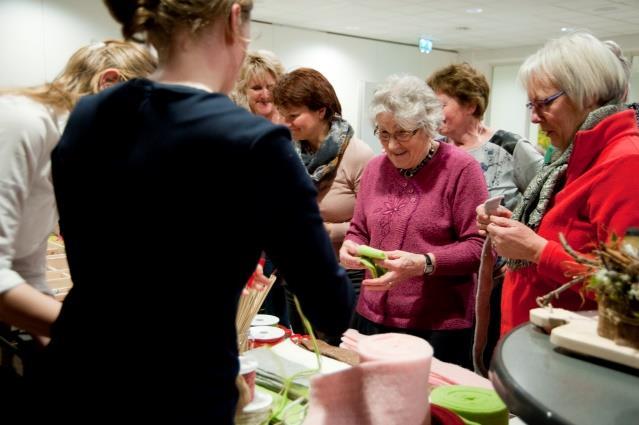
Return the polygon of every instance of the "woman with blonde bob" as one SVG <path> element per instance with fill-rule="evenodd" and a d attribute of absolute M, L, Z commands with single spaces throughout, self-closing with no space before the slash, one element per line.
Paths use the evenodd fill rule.
<path fill-rule="evenodd" d="M 146 36 L 159 54 L 159 69 L 148 78 L 134 79 L 97 95 L 82 99 L 70 117 L 64 135 L 52 155 L 52 171 L 73 286 L 63 305 L 34 386 L 44 419 L 58 423 L 118 423 L 233 424 L 239 394 L 236 384 L 239 368 L 236 323 L 238 302 L 246 283 L 254 272 L 262 251 L 274 260 L 316 329 L 334 333 L 347 329 L 353 297 L 344 271 L 337 263 L 316 204 L 316 191 L 296 155 L 287 129 L 264 120 L 235 105 L 228 97 L 246 55 L 252 0 L 162 0 L 148 1 L 104 0 L 127 38 Z M 116 235 L 117 247 L 113 268 L 118 274 L 107 273 L 102 235 Z M 59 382 L 65 382 L 64 391 L 55 391 Z"/>
<path fill-rule="evenodd" d="M 487 216 L 482 206 L 477 208 L 479 227 L 489 235 L 498 254 L 508 258 L 508 269 L 503 285 L 501 334 L 528 320 L 529 309 L 536 307 L 536 299 L 572 279 L 580 270 L 558 240 L 562 233 L 570 246 L 578 252 L 589 253 L 598 241 L 606 241 L 612 234 L 623 235 L 627 228 L 639 225 L 639 180 L 635 175 L 639 165 L 639 133 L 633 112 L 623 105 L 627 84 L 627 75 L 621 62 L 606 44 L 588 33 L 576 33 L 549 42 L 526 60 L 520 69 L 519 77 L 528 94 L 532 122 L 540 125 L 557 150 L 551 163 L 542 168 L 525 192 L 522 200 L 512 213 L 502 206 L 494 216 Z M 594 309 L 592 300 L 584 302 L 577 286 L 563 293 L 552 305 L 572 310 Z"/>
<path fill-rule="evenodd" d="M 250 110 L 254 114 L 262 116 L 270 121 L 274 123 L 279 123 L 280 119 L 278 111 L 273 102 L 273 90 L 278 80 L 285 72 L 284 67 L 274 53 L 266 50 L 259 50 L 257 51 L 248 53 L 241 69 L 239 78 L 230 96 L 238 105 Z"/>
<path fill-rule="evenodd" d="M 368 245 L 385 251 L 386 259 L 377 263 L 389 271 L 376 279 L 368 272 L 358 301 L 355 325 L 362 334 L 400 332 L 418 336 L 430 342 L 438 359 L 470 368 L 472 336 L 475 274 L 478 268 L 483 241 L 474 222 L 474 209 L 477 203 L 485 201 L 488 194 L 480 165 L 473 157 L 453 145 L 434 141 L 442 116 L 440 101 L 425 82 L 414 76 L 394 76 L 387 78 L 376 90 L 370 109 L 376 133 L 386 153 L 371 160 L 363 173 L 352 220 L 340 252 L 340 259 L 345 268 L 364 269 L 358 254 L 359 245 Z"/>
<path fill-rule="evenodd" d="M 72 55 L 61 74 L 52 82 L 38 87 L 7 90 L 0 93 L 0 164 L 0 265 L 0 320 L 38 336 L 49 337 L 51 325 L 59 313 L 60 303 L 52 297 L 45 278 L 45 262 L 47 239 L 58 220 L 50 171 L 50 155 L 59 140 L 69 113 L 80 97 L 98 92 L 115 84 L 135 77 L 147 75 L 154 71 L 156 62 L 152 55 L 144 48 L 123 41 L 106 41 L 81 48 Z"/>

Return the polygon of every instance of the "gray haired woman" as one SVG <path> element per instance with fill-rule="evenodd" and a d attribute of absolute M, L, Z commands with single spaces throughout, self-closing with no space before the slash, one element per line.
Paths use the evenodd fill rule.
<path fill-rule="evenodd" d="M 607 240 L 611 234 L 623 235 L 627 227 L 639 225 L 639 180 L 635 177 L 639 165 L 639 133 L 633 111 L 622 105 L 626 92 L 628 75 L 619 59 L 606 44 L 588 33 L 576 33 L 549 42 L 522 65 L 519 76 L 528 94 L 532 122 L 537 123 L 548 135 L 557 151 L 553 162 L 543 167 L 524 193 L 522 201 L 512 213 L 502 206 L 495 215 L 487 216 L 482 206 L 477 208 L 479 227 L 489 234 L 498 254 L 508 258 L 508 270 L 503 284 L 501 334 L 528 320 L 529 309 L 536 307 L 536 298 L 550 292 L 576 275 L 581 270 L 570 265 L 572 258 L 559 243 L 559 233 L 563 234 L 571 248 L 583 253 L 591 252 L 595 242 Z M 578 289 L 573 287 L 574 291 L 566 291 L 552 304 L 570 310 L 594 309 L 593 301 L 583 302 Z"/>
<path fill-rule="evenodd" d="M 363 268 L 357 253 L 359 245 L 368 245 L 384 251 L 387 258 L 377 263 L 389 271 L 376 279 L 369 274 L 363 282 L 354 324 L 361 333 L 401 332 L 419 336 L 430 342 L 437 358 L 470 368 L 475 276 L 479 263 L 483 240 L 478 233 L 474 220 L 474 206 L 487 198 L 487 189 L 479 163 L 459 148 L 432 140 L 441 121 L 441 106 L 436 96 L 426 83 L 417 77 L 395 75 L 388 78 L 375 92 L 371 113 L 375 126 L 375 132 L 386 152 L 370 161 L 362 176 L 353 218 L 340 252 L 341 263 L 348 268 Z"/>

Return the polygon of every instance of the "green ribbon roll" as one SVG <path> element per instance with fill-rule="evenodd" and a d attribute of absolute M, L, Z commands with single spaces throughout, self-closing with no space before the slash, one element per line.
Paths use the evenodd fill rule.
<path fill-rule="evenodd" d="M 509 419 L 508 411 L 505 405 L 495 391 L 487 389 L 467 386 L 453 385 L 455 386 L 443 386 L 433 389 L 431 393 L 431 402 L 435 404 L 450 410 L 458 414 L 464 421 L 468 425 L 508 425 Z"/>

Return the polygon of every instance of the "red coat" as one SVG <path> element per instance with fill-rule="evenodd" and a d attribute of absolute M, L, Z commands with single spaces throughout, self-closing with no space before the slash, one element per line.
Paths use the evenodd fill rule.
<path fill-rule="evenodd" d="M 561 246 L 558 234 L 562 232 L 572 248 L 582 253 L 591 251 L 597 241 L 607 240 L 612 232 L 622 236 L 628 227 L 639 226 L 639 132 L 633 111 L 629 110 L 609 116 L 592 129 L 578 132 L 575 137 L 573 152 L 568 164 L 565 186 L 554 197 L 548 210 L 541 222 L 537 233 L 548 241 L 538 264 L 507 272 L 503 285 L 501 330 L 502 335 L 518 325 L 529 320 L 529 310 L 536 307 L 536 299 L 572 279 L 569 269 L 575 270 L 574 262 Z M 576 285 L 553 302 L 553 306 L 573 310 L 596 309 L 596 304 L 590 298 L 584 302 L 578 293 L 580 285 Z"/>

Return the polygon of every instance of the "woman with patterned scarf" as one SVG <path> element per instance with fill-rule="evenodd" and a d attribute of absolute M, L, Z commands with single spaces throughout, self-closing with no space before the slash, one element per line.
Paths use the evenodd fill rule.
<path fill-rule="evenodd" d="M 273 91 L 274 102 L 280 113 L 283 123 L 290 129 L 295 143 L 295 147 L 318 191 L 317 198 L 324 224 L 337 254 L 341 245 L 352 218 L 362 173 L 367 163 L 374 155 L 372 149 L 363 141 L 353 136 L 354 132 L 350 124 L 341 117 L 341 105 L 332 85 L 320 72 L 309 68 L 300 68 L 282 76 Z M 359 284 L 364 277 L 360 270 L 348 271 L 356 292 L 359 292 Z"/>
<path fill-rule="evenodd" d="M 495 215 L 487 216 L 482 206 L 477 208 L 477 220 L 481 230 L 489 235 L 498 254 L 508 258 L 508 269 L 503 286 L 501 335 L 529 319 L 529 309 L 536 307 L 536 299 L 572 279 L 579 270 L 558 240 L 562 233 L 571 247 L 582 253 L 589 253 L 598 241 L 607 240 L 612 234 L 623 235 L 627 228 L 639 225 L 639 180 L 635 174 L 639 168 L 639 132 L 633 111 L 622 105 L 627 85 L 627 76 L 619 59 L 606 44 L 588 33 L 576 33 L 549 42 L 525 61 L 520 70 L 519 77 L 528 93 L 532 123 L 538 123 L 549 136 L 556 150 L 552 162 L 542 168 L 525 192 L 522 200 L 512 213 L 502 206 Z M 595 309 L 593 300 L 583 301 L 578 288 L 574 287 L 552 302 L 554 306 L 572 310 Z"/>

